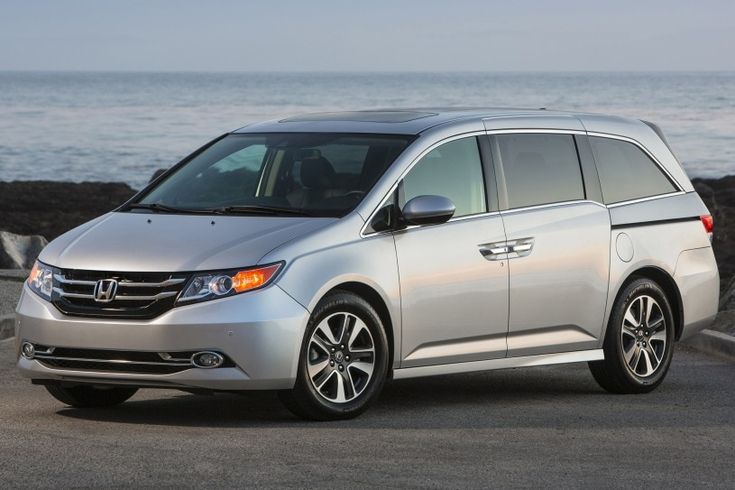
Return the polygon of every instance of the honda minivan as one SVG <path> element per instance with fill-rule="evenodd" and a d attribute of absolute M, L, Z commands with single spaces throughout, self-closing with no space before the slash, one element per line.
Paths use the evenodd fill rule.
<path fill-rule="evenodd" d="M 478 109 L 424 109 L 324 113 L 253 124 L 219 137 L 168 170 L 122 206 L 55 239 L 42 252 L 27 281 L 17 309 L 16 338 L 19 371 L 64 403 L 76 407 L 112 406 L 126 401 L 140 388 L 165 388 L 196 392 L 276 390 L 287 407 L 298 416 L 320 420 L 354 417 L 376 399 L 386 380 L 517 367 L 586 362 L 600 386 L 611 393 L 647 393 L 661 384 L 671 363 L 674 343 L 709 325 L 717 310 L 719 277 L 711 245 L 713 220 L 656 124 L 619 117 L 538 110 Z"/>

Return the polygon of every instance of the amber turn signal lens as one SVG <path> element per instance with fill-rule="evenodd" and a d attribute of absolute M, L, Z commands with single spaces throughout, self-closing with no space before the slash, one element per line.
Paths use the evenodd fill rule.
<path fill-rule="evenodd" d="M 268 283 L 280 268 L 282 264 L 275 264 L 266 267 L 241 271 L 237 272 L 232 278 L 233 282 L 233 289 L 238 293 L 258 288 Z"/>
<path fill-rule="evenodd" d="M 40 273 L 38 262 L 35 262 L 28 278 L 28 283 L 33 283 L 37 278 Z"/>

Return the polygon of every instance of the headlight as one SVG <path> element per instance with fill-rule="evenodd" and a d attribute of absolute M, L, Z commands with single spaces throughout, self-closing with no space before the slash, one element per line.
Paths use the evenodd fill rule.
<path fill-rule="evenodd" d="M 177 301 L 177 304 L 185 304 L 225 297 L 261 288 L 272 282 L 284 263 L 277 263 L 255 268 L 201 273 L 195 274 L 190 280 Z"/>
<path fill-rule="evenodd" d="M 28 284 L 33 291 L 40 296 L 50 302 L 53 286 L 53 281 L 54 269 L 40 262 L 36 261 L 32 269 L 28 280 Z"/>

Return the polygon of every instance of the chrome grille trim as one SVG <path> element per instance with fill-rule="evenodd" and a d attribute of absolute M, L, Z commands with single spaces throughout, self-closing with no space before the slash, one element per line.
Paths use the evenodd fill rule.
<path fill-rule="evenodd" d="M 67 315 L 106 318 L 123 318 L 150 319 L 158 316 L 173 308 L 177 298 L 190 278 L 190 273 L 164 272 L 123 272 L 68 269 L 57 269 L 53 276 L 52 296 L 51 301 L 61 312 Z M 100 281 L 115 280 L 118 288 L 115 295 L 111 300 L 100 301 L 95 296 L 95 290 Z"/>
<path fill-rule="evenodd" d="M 48 360 L 69 361 L 75 361 L 99 363 L 126 364 L 135 365 L 167 366 L 189 367 L 193 367 L 190 361 L 184 362 L 176 362 L 172 361 L 168 362 L 159 362 L 137 361 L 118 359 L 103 359 L 85 358 L 67 357 L 48 355 L 42 354 L 44 355 L 36 355 L 35 358 Z"/>
<path fill-rule="evenodd" d="M 157 300 L 175 296 L 179 293 L 176 291 L 171 291 L 169 292 L 162 292 L 155 295 L 148 296 L 116 295 L 113 301 L 157 301 Z M 58 288 L 53 288 L 54 292 L 63 297 L 95 300 L 94 294 L 70 293 Z"/>
<path fill-rule="evenodd" d="M 160 288 L 180 284 L 186 281 L 186 278 L 171 278 L 164 281 L 156 283 L 141 282 L 121 281 L 118 282 L 118 287 L 149 287 L 153 288 L 158 287 Z M 67 279 L 63 274 L 55 274 L 54 279 L 62 284 L 86 286 L 95 286 L 98 281 L 79 280 Z"/>

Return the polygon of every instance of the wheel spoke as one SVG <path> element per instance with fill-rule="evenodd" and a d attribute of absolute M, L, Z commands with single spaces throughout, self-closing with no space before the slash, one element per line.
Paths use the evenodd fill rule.
<path fill-rule="evenodd" d="M 322 339 L 315 335 L 312 338 L 312 345 L 317 347 L 321 350 L 328 355 L 330 355 L 331 351 L 330 346 L 325 343 Z"/>
<path fill-rule="evenodd" d="M 343 376 L 337 373 L 337 392 L 336 396 L 335 401 L 339 403 L 343 403 L 347 401 L 347 398 L 345 392 L 345 381 Z"/>
<path fill-rule="evenodd" d="M 666 342 L 667 338 L 667 335 L 665 329 L 663 329 L 656 332 L 652 335 L 651 334 L 649 342 L 650 341 L 655 341 Z"/>
<path fill-rule="evenodd" d="M 654 367 L 652 364 L 650 354 L 647 349 L 645 349 L 641 351 L 644 361 L 646 370 L 643 376 L 647 376 L 653 373 L 654 369 Z"/>
<path fill-rule="evenodd" d="M 626 351 L 624 353 L 625 360 L 628 365 L 631 369 L 635 369 L 635 365 L 631 362 L 636 355 L 639 355 L 639 347 L 636 343 L 632 343 L 631 347 Z"/>
<path fill-rule="evenodd" d="M 632 354 L 631 359 L 628 364 L 630 367 L 632 371 L 636 372 L 641 356 L 641 351 L 640 347 L 636 345 L 634 349 L 633 356 Z"/>
<path fill-rule="evenodd" d="M 650 297 L 645 296 L 641 298 L 645 305 L 645 315 L 641 322 L 647 327 L 651 326 L 649 322 L 650 322 L 652 310 L 654 305 L 654 301 Z"/>
<path fill-rule="evenodd" d="M 374 364 L 366 362 L 353 362 L 347 369 L 357 369 L 361 371 L 369 376 L 371 376 L 374 368 Z"/>
<path fill-rule="evenodd" d="M 336 371 L 332 371 L 323 375 L 318 379 L 320 380 L 313 380 L 315 384 L 315 386 L 317 390 L 321 390 L 328 381 L 335 375 Z"/>
<path fill-rule="evenodd" d="M 355 317 L 349 314 L 344 314 L 344 318 L 342 320 L 340 327 L 338 338 L 338 343 L 344 345 L 347 339 L 351 323 L 352 324 Z"/>
<path fill-rule="evenodd" d="M 657 331 L 663 327 L 664 320 L 663 315 L 662 316 L 658 318 L 654 321 L 649 324 L 648 326 L 651 331 Z"/>
<path fill-rule="evenodd" d="M 357 394 L 357 393 L 352 375 L 348 368 L 343 374 L 345 381 L 346 387 L 346 391 L 348 399 L 354 398 Z"/>
<path fill-rule="evenodd" d="M 338 340 L 335 337 L 326 319 L 321 322 L 317 328 L 317 331 L 321 333 L 324 338 L 331 344 L 338 344 Z"/>
<path fill-rule="evenodd" d="M 318 362 L 315 364 L 308 363 L 308 369 L 309 375 L 312 380 L 324 370 L 329 364 L 329 360 L 330 359 L 326 358 L 322 361 Z"/>
<path fill-rule="evenodd" d="M 656 351 L 649 343 L 647 350 L 649 354 L 655 362 L 654 369 L 660 364 L 661 360 L 656 352 Z"/>
<path fill-rule="evenodd" d="M 632 309 L 632 304 L 625 313 L 623 326 L 627 329 L 631 329 L 634 330 L 638 326 L 638 322 L 633 314 Z"/>

